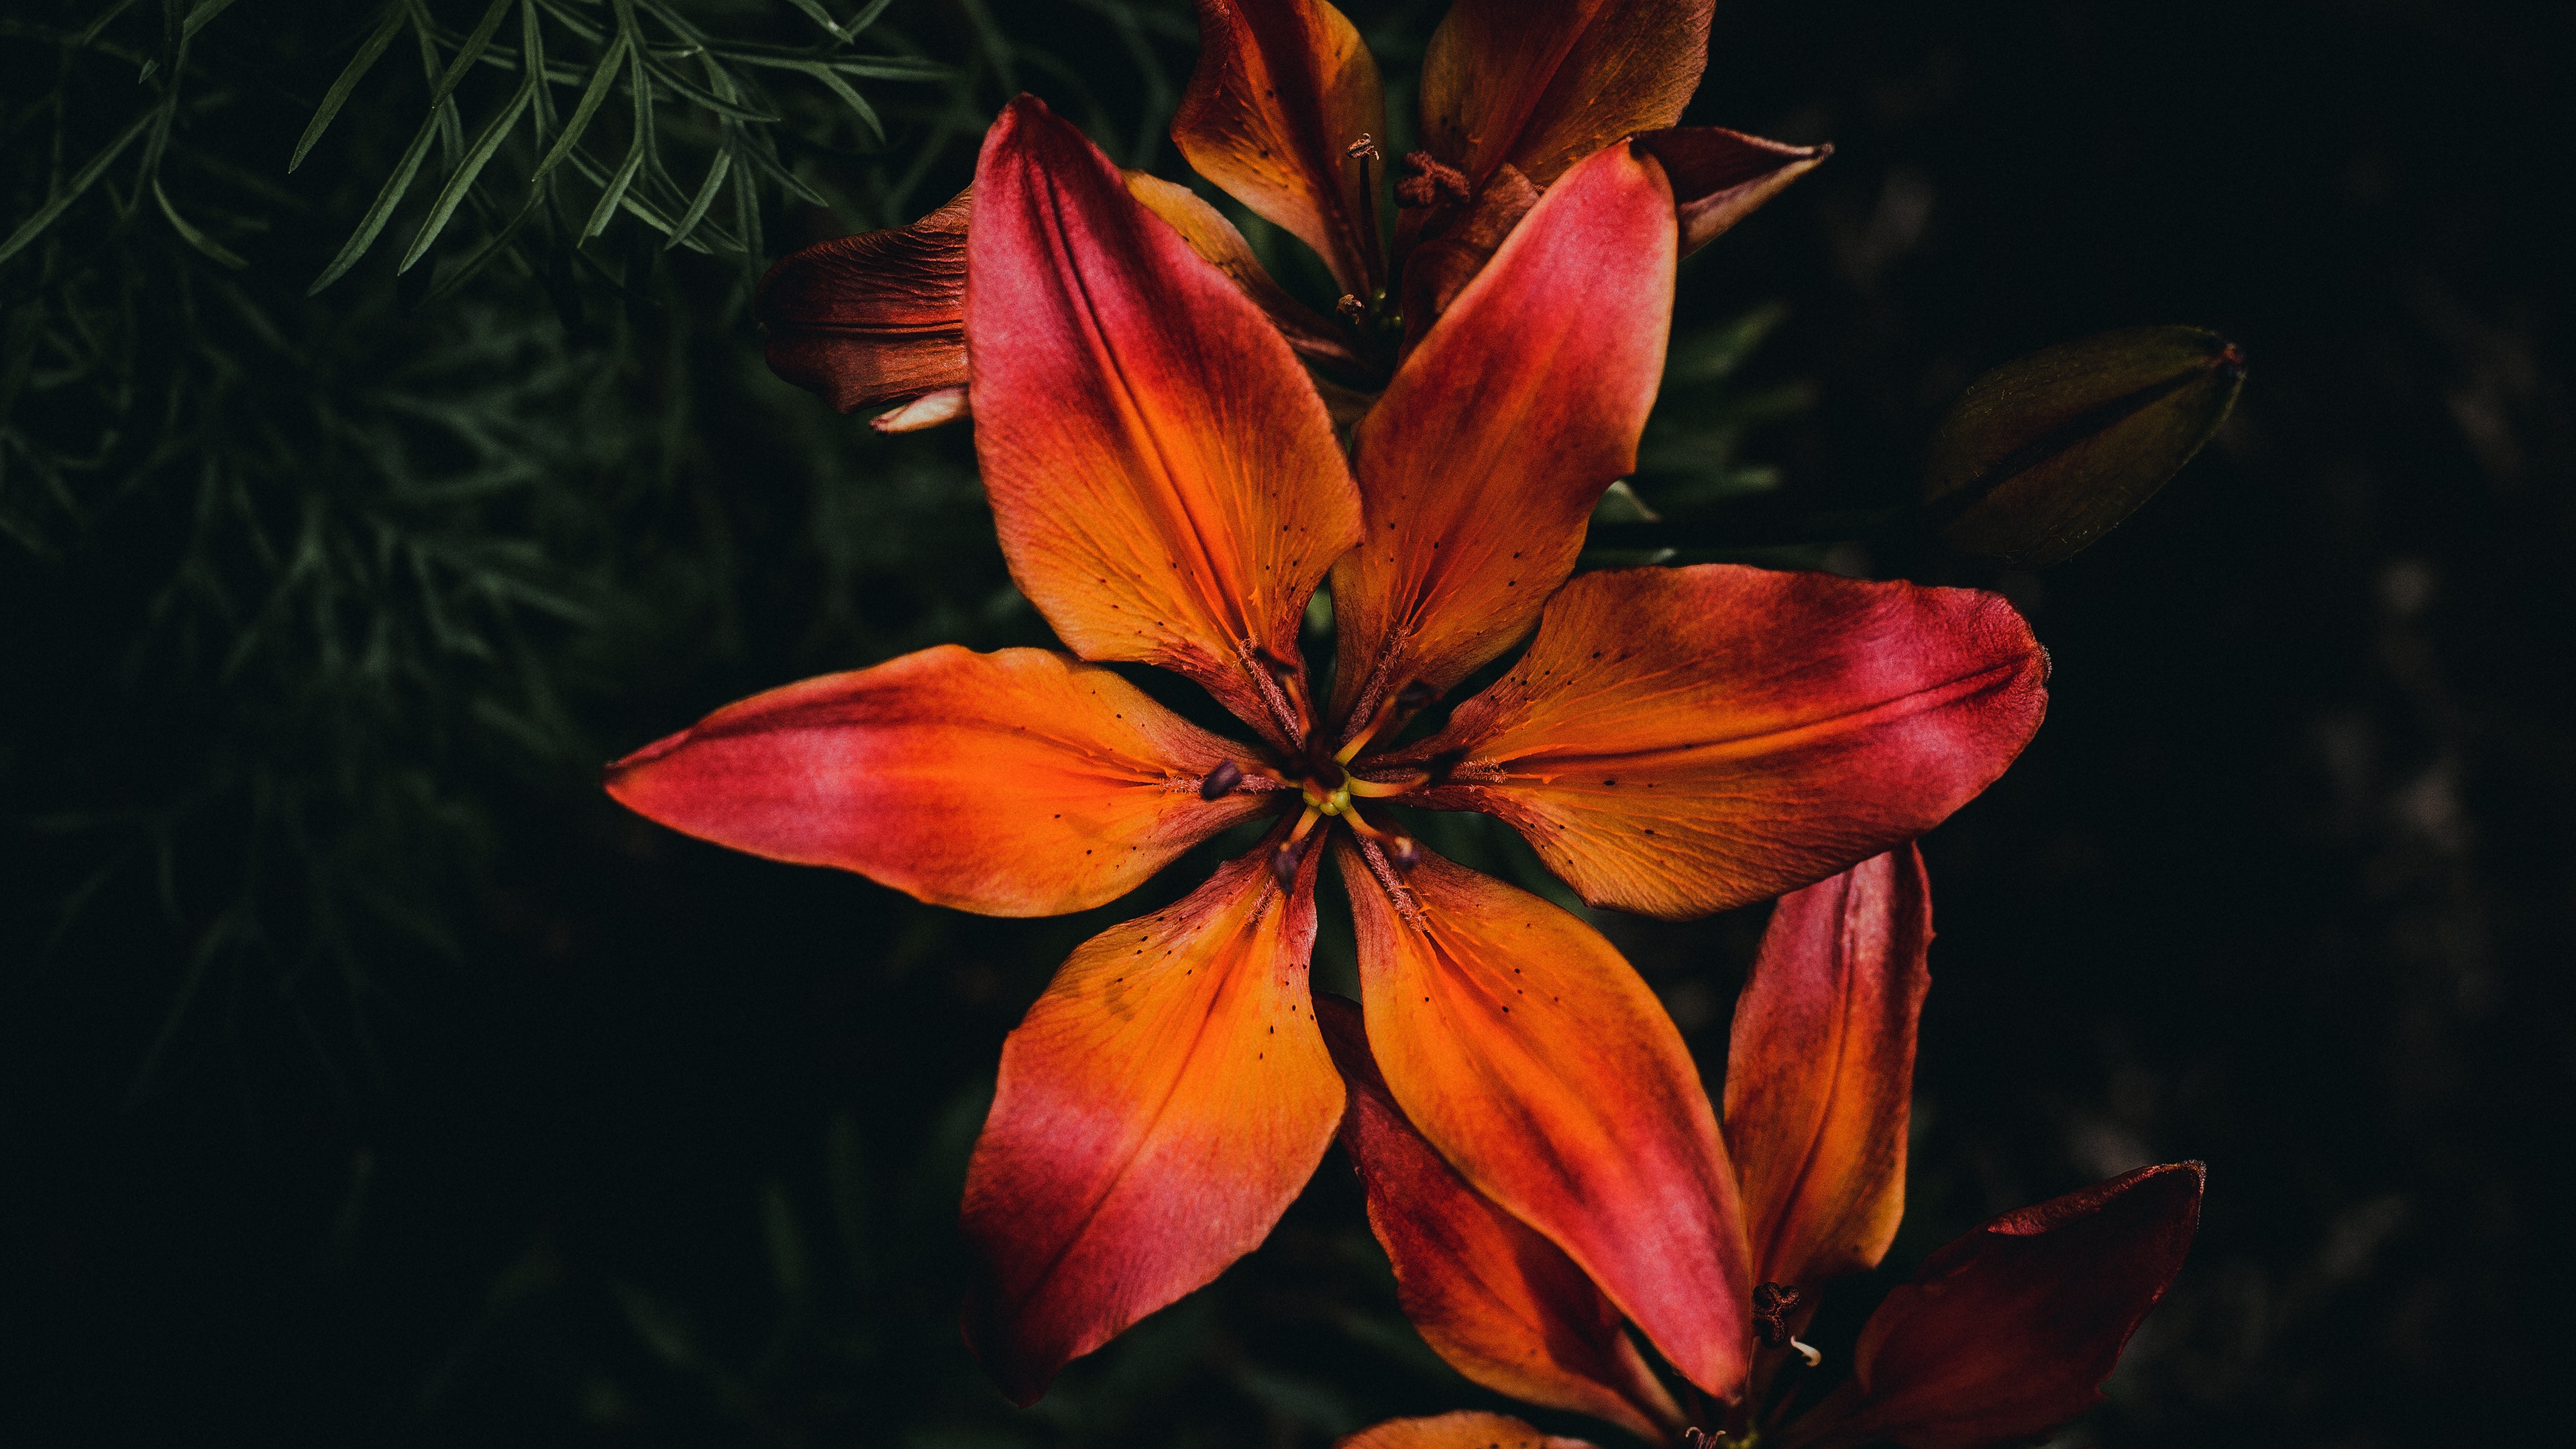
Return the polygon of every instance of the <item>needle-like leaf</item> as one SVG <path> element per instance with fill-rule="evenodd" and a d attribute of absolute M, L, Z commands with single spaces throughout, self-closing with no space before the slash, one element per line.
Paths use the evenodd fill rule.
<path fill-rule="evenodd" d="M 383 18 L 327 92 L 292 154 L 288 168 L 290 174 L 298 167 L 339 113 L 358 84 L 380 58 L 400 31 L 404 17 L 402 6 L 396 3 L 387 5 Z"/>
<path fill-rule="evenodd" d="M 353 267 L 381 233 L 426 159 L 428 146 L 439 130 L 441 111 L 458 84 L 485 49 L 514 0 L 494 0 L 442 76 L 431 98 L 431 112 L 346 245 L 308 289 L 308 295 L 317 294 Z"/>
<path fill-rule="evenodd" d="M 116 159 L 151 127 L 160 114 L 160 108 L 156 107 L 140 116 L 120 135 L 81 169 L 61 192 L 51 198 L 0 244 L 0 262 L 6 261 L 39 235 L 93 184 Z"/>
<path fill-rule="evenodd" d="M 179 213 L 166 196 L 159 179 L 156 175 L 150 184 L 154 198 L 164 216 L 187 244 L 210 259 L 230 269 L 238 270 L 247 266 L 246 260 L 224 247 L 190 223 Z"/>
<path fill-rule="evenodd" d="M 398 274 L 408 271 L 429 249 L 499 147 L 534 100 L 541 79 L 533 70 L 509 103 L 485 127 L 446 184 L 397 267 Z"/>

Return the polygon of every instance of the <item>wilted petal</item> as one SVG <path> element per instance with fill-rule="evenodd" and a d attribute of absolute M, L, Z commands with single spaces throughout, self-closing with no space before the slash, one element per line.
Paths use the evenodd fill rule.
<path fill-rule="evenodd" d="M 1361 365 L 1345 334 L 1281 289 L 1258 260 L 1238 229 L 1217 210 L 1190 189 L 1138 170 L 1123 173 L 1131 195 L 1174 228 L 1197 254 L 1224 273 L 1267 314 L 1294 351 L 1309 360 L 1356 368 Z"/>
<path fill-rule="evenodd" d="M 1925 833 L 2000 775 L 2039 726 L 2047 661 L 2021 617 L 2000 597 L 1979 592 L 1722 565 L 1602 571 L 1574 579 L 1551 600 L 1532 648 L 1504 679 L 1458 708 L 1444 732 L 1383 762 L 1455 762 L 1445 782 L 1406 798 L 1406 803 L 1489 811 L 1512 823 L 1588 902 L 1679 920 L 1775 896 Z"/>
<path fill-rule="evenodd" d="M 968 381 L 963 313 L 971 188 L 910 226 L 855 235 L 809 246 L 779 259 L 760 281 L 754 311 L 766 332 L 766 355 L 773 370 L 845 413 L 870 405 L 903 401 Z"/>
<path fill-rule="evenodd" d="M 1344 291 L 1366 297 L 1378 283 L 1379 240 L 1365 225 L 1363 178 L 1383 180 L 1383 168 L 1368 172 L 1344 153 L 1357 139 L 1386 137 L 1382 88 L 1374 61 L 1347 18 L 1321 0 L 1195 0 L 1201 34 L 1200 56 L 1172 124 L 1172 138 L 1191 166 L 1261 216 L 1297 236 L 1324 258 Z"/>
<path fill-rule="evenodd" d="M 1369 1220 L 1394 1267 L 1403 1312 L 1439 1355 L 1470 1380 L 1519 1400 L 1585 1413 L 1619 1424 L 1651 1442 L 1669 1438 L 1682 1428 L 1682 1413 L 1626 1336 L 1621 1313 L 1558 1247 L 1475 1190 L 1419 1135 L 1392 1097 L 1369 1052 L 1359 1011 L 1336 997 L 1316 1001 L 1324 1036 L 1351 1094 L 1340 1134 L 1366 1188 Z"/>
<path fill-rule="evenodd" d="M 1634 146 L 1654 156 L 1664 166 L 1675 197 L 1682 255 L 1688 255 L 1724 232 L 1833 154 L 1831 145 L 1795 146 L 1713 126 L 1655 130 L 1636 136 Z"/>
<path fill-rule="evenodd" d="M 1674 125 L 1697 86 L 1708 56 L 1712 0 L 1579 0 L 1536 7 L 1518 0 L 1456 0 L 1435 32 L 1424 57 L 1421 106 L 1424 142 L 1431 152 L 1478 183 L 1507 161 L 1542 187 L 1550 185 L 1571 166 L 1622 137 Z"/>
<path fill-rule="evenodd" d="M 1902 1215 L 1911 1083 L 1919 1009 L 1930 980 L 1925 957 L 1932 934 L 1929 890 L 1918 851 L 1910 844 L 1781 898 L 1766 929 L 1757 961 L 1736 1006 L 1727 1072 L 1723 1131 L 1740 1176 L 1754 1279 L 1808 1289 L 1876 1265 L 1891 1243 Z"/>
<path fill-rule="evenodd" d="M 978 458 L 1012 576 L 1072 649 L 1088 659 L 1153 661 L 1189 675 L 1278 743 L 1288 743 L 1289 717 L 1256 653 L 1297 661 L 1296 632 L 1316 580 L 1358 536 L 1358 501 L 1321 400 L 1263 312 L 1130 194 L 1117 170 L 1075 129 L 1026 96 L 1010 104 L 988 133 L 979 167 L 967 309 Z"/>
<path fill-rule="evenodd" d="M 1367 537 L 1334 571 L 1333 596 L 1340 636 L 1336 713 L 1344 719 L 1415 680 L 1445 690 L 1522 638 L 1579 553 L 1590 511 L 1606 486 L 1633 467 L 1636 443 L 1660 382 L 1672 301 L 1675 229 L 1669 191 L 1656 164 L 1615 147 L 1588 160 L 1546 193 L 1400 368 L 1383 398 L 1354 431 Z"/>
<path fill-rule="evenodd" d="M 1913 1281 L 1893 1291 L 1863 1328 L 1856 1350 L 1854 1379 L 1794 1427 L 1788 1445 L 1845 1445 L 1891 1440 L 1910 1449 L 1973 1449 L 2037 1439 L 2102 1400 L 2099 1391 L 2133 1331 L 2177 1275 L 2197 1226 L 2205 1170 L 2196 1162 L 2143 1168 L 2106 1183 L 1995 1219 L 1936 1251 Z"/>
<path fill-rule="evenodd" d="M 1200 781 L 1223 761 L 1255 768 L 1256 756 L 1173 715 L 1112 672 L 1039 649 L 1011 649 L 983 656 L 951 644 L 907 655 L 867 670 L 818 677 L 743 700 L 608 767 L 606 787 L 623 805 L 676 830 L 768 858 L 848 869 L 931 902 L 994 915 L 1032 916 L 1081 910 L 1122 896 L 1193 844 L 1264 809 L 1263 796 L 1244 789 L 1211 803 L 1200 799 Z"/>
<path fill-rule="evenodd" d="M 1004 1046 L 996 1098 L 970 1163 L 962 1213 L 964 1230 L 984 1258 L 984 1279 L 968 1308 L 968 1337 L 1015 1401 L 1033 1402 L 1064 1364 L 1209 1280 L 1262 1241 L 1318 1165 L 1343 1108 L 1344 1091 L 1315 1025 L 1306 978 L 1314 931 L 1312 851 L 1290 897 L 1282 895 L 1263 852 L 1225 866 L 1201 889 L 1172 908 L 1109 930 L 1076 950 Z"/>
<path fill-rule="evenodd" d="M 1731 1397 L 1741 1386 L 1747 1351 L 1751 1292 L 1734 1177 L 1691 1057 L 1658 1000 L 1609 942 L 1570 914 L 1536 897 L 1427 853 L 1403 878 L 1347 846 L 1337 856 L 1353 903 L 1369 1048 L 1407 1119 L 1474 1188 L 1559 1245 L 1682 1373 L 1714 1395 Z"/>
<path fill-rule="evenodd" d="M 1338 1440 L 1335 1449 L 1593 1449 L 1586 1441 L 1547 1435 L 1517 1418 L 1490 1413 L 1461 1411 L 1439 1416 L 1386 1421 Z"/>

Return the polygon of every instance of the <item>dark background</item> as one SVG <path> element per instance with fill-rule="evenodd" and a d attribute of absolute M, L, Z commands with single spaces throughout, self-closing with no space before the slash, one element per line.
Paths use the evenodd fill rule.
<path fill-rule="evenodd" d="M 745 259 L 675 250 L 630 216 L 582 249 L 540 226 L 493 268 L 429 295 L 525 196 L 530 148 L 515 140 L 423 267 L 392 274 L 449 154 L 348 278 L 304 298 L 426 113 L 408 32 L 292 179 L 285 158 L 372 18 L 340 7 L 241 0 L 173 50 L 189 7 L 143 3 L 72 44 L 103 6 L 25 4 L 0 19 L 1 227 L 14 228 L 180 75 L 164 193 L 239 270 L 186 243 L 125 159 L 0 272 L 0 1374 L 0 1437 L 28 1445 L 216 1439 L 681 1444 L 1316 1444 L 1382 1415 L 1492 1402 L 1447 1376 L 1403 1326 L 1337 1157 L 1266 1249 L 1013 1412 L 957 1345 L 953 1200 L 1003 1035 L 1068 946 L 1141 904 L 1059 921 L 987 921 L 926 908 L 867 882 L 729 856 L 625 817 L 595 791 L 596 764 L 758 688 L 940 642 L 1044 642 L 1001 570 L 961 429 L 887 442 L 766 374 L 744 303 Z M 2564 183 L 2571 11 L 2487 3 L 2064 4 L 1724 6 L 1694 119 L 1839 147 L 1835 159 L 1685 269 L 1676 355 L 1776 326 L 1723 378 L 1670 388 L 1638 490 L 1671 514 L 1766 485 L 1825 509 L 1902 502 L 1940 410 L 1976 372 L 2051 343 L 2139 322 L 2203 324 L 2241 344 L 2250 380 L 2220 439 L 2129 524 L 2062 566 L 1998 578 L 1915 554 L 1854 547 L 1766 558 L 2003 587 L 2054 656 L 2050 720 L 2010 776 L 1926 841 L 1941 928 L 1922 1046 L 1911 1210 L 1891 1271 L 1981 1218 L 2152 1160 L 2207 1159 L 2210 1198 L 2195 1256 L 2074 1443 L 2370 1446 L 2498 1442 L 2566 1364 L 2576 745 L 2563 678 L 2576 624 Z M 980 120 L 1015 87 L 1038 89 L 1126 160 L 1184 174 L 1159 127 L 1191 57 L 1186 5 L 899 3 L 861 44 L 958 67 L 946 82 L 862 82 L 887 139 L 783 79 L 778 154 L 833 210 L 750 189 L 758 254 L 924 212 L 965 177 Z M 1713 1076 L 1760 910 L 1683 928 L 1605 922 L 1674 1008 Z M 1401 112 L 1434 5 L 1358 6 Z M 786 3 L 680 6 L 729 34 L 812 39 Z M 468 138 L 516 79 L 487 65 L 457 93 Z M 1843 1345 L 1880 1282 L 1835 1299 L 1826 1347 Z M 693 184 L 707 152 L 678 117 L 669 160 Z M 1511 869 L 1508 840 L 1457 841 Z"/>

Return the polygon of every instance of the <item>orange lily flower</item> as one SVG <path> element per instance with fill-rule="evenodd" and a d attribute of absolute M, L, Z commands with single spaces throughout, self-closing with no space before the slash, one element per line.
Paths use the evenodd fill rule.
<path fill-rule="evenodd" d="M 1345 295 L 1330 319 L 1295 300 L 1269 277 L 1236 227 L 1185 187 L 1132 171 L 1127 186 L 1253 300 L 1322 381 L 1339 415 L 1354 415 L 1385 385 L 1400 351 L 1418 342 L 1544 191 L 1589 156 L 1629 136 L 1665 168 L 1684 254 L 1706 244 L 1830 154 L 1831 148 L 1791 146 L 1719 128 L 1674 126 L 1705 69 L 1713 1 L 1457 0 L 1429 42 L 1421 85 L 1421 149 L 1389 163 L 1376 142 L 1387 133 L 1379 72 L 1348 19 L 1324 0 L 1196 0 L 1203 49 L 1172 125 L 1173 140 L 1198 173 L 1318 252 Z M 968 403 L 964 314 L 972 187 L 913 225 L 824 242 L 781 258 L 762 281 L 756 304 L 773 370 L 843 410 L 895 403 L 876 423 L 885 432 L 923 428 L 963 417 Z M 1392 253 L 1383 244 L 1380 214 L 1390 177 L 1396 220 Z"/>
<path fill-rule="evenodd" d="M 1715 1376 L 1666 1354 L 1697 1390 L 1686 1413 L 1623 1329 L 1631 1320 L 1660 1348 L 1669 1328 L 1640 1320 L 1554 1241 L 1454 1169 L 1413 1120 L 1370 1054 L 1378 1039 L 1345 1003 L 1326 1000 L 1322 1026 L 1352 1091 L 1342 1136 L 1366 1183 L 1370 1221 L 1393 1261 L 1404 1308 L 1432 1347 L 1469 1379 L 1524 1401 L 1588 1413 L 1656 1442 L 1828 1449 L 1889 1440 L 1912 1449 L 1975 1449 L 2036 1440 L 2092 1405 L 2131 1333 L 2175 1277 L 2196 1227 L 2204 1173 L 2197 1162 L 2156 1166 L 1992 1220 L 1933 1253 L 1913 1281 L 1892 1291 L 1862 1329 L 1849 1379 L 1819 1400 L 1808 1390 L 1821 1355 L 1799 1339 L 1828 1280 L 1874 1267 L 1890 1246 L 1901 1216 L 1916 1019 L 1929 982 L 1930 901 L 1919 857 L 1909 845 L 1781 899 L 1734 1020 L 1723 1111 L 1742 1229 L 1718 1247 L 1731 1300 L 1700 1305 L 1711 1329 L 1738 1335 L 1739 1355 Z M 1472 1449 L 1539 1438 L 1530 1426 L 1501 1416 L 1463 1414 L 1385 1424 L 1343 1441 L 1347 1449 Z"/>
<path fill-rule="evenodd" d="M 1072 127 L 1023 97 L 994 124 L 980 159 L 965 315 L 980 466 L 1013 577 L 1072 652 L 932 650 L 754 696 L 610 767 L 615 798 L 681 831 L 776 859 L 849 868 L 928 901 L 1006 916 L 1075 911 L 1111 901 L 1230 824 L 1271 817 L 1265 842 L 1177 905 L 1103 933 L 1076 951 L 1004 1047 L 996 1100 L 971 1164 L 963 1220 L 988 1269 L 970 1311 L 969 1336 L 1015 1398 L 1034 1400 L 1061 1365 L 1211 1278 L 1263 1238 L 1318 1164 L 1346 1102 L 1306 985 L 1324 840 L 1356 899 L 1369 1036 L 1394 1092 L 1448 1162 L 1568 1251 L 1674 1354 L 1713 1377 L 1739 1354 L 1740 1325 L 1710 1328 L 1702 1303 L 1744 1298 L 1714 1267 L 1737 1233 L 1730 1173 L 1686 1051 L 1650 990 L 1590 926 L 1540 899 L 1432 856 L 1375 811 L 1384 803 L 1487 810 L 1515 824 L 1587 900 L 1677 918 L 1773 896 L 1929 828 L 2001 773 L 2040 721 L 2045 658 L 2008 603 L 1976 592 L 1719 566 L 1570 575 L 1593 501 L 1628 467 L 1660 374 L 1678 230 L 1660 163 L 1625 145 L 1602 150 L 1559 178 L 1398 372 L 1344 456 L 1317 392 L 1258 308 L 1133 196 L 1115 168 Z M 1230 741 L 1181 720 L 1103 666 L 1151 661 L 1196 680 L 1259 741 Z M 1405 720 L 1536 629 L 1521 663 L 1418 745 L 1386 748 Z M 1341 632 L 1334 705 L 1310 691 L 1297 637 L 1309 598 L 1329 569 Z"/>

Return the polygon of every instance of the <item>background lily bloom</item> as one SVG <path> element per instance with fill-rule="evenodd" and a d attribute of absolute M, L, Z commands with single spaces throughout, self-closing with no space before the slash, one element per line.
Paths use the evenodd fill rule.
<path fill-rule="evenodd" d="M 2152 1167 L 1992 1220 L 1933 1253 L 1913 1281 L 1892 1291 L 1862 1329 L 1848 1379 L 1819 1401 L 1812 1392 L 1818 1353 L 1799 1339 L 1829 1280 L 1877 1265 L 1901 1219 L 1916 1022 L 1929 979 L 1930 902 L 1919 857 L 1910 846 L 1782 898 L 1734 1017 L 1723 1114 L 1744 1231 L 1720 1247 L 1733 1299 L 1700 1304 L 1713 1329 L 1738 1334 L 1738 1356 L 1716 1376 L 1665 1355 L 1706 1398 L 1685 1412 L 1626 1335 L 1620 1304 L 1557 1246 L 1453 1170 L 1417 1129 L 1369 1055 L 1374 1040 L 1343 1003 L 1326 1002 L 1322 1025 L 1353 1092 L 1342 1135 L 1365 1181 L 1372 1224 L 1394 1262 L 1403 1306 L 1434 1350 L 1472 1380 L 1525 1401 L 1592 1414 L 1659 1443 L 1691 1431 L 1804 1449 L 1893 1441 L 1913 1449 L 1974 1449 L 2035 1439 L 2092 1405 L 2132 1331 L 2174 1278 L 2196 1228 L 2204 1173 L 2197 1162 Z M 1367 1449 L 1461 1449 L 1539 1437 L 1527 1425 L 1485 1414 L 1384 1424 L 1344 1442 Z M 1664 1326 L 1631 1319 L 1660 1349 Z"/>
<path fill-rule="evenodd" d="M 1675 127 L 1706 66 L 1712 0 L 1659 0 L 1624 6 L 1596 0 L 1457 0 L 1429 43 L 1421 85 L 1421 149 L 1396 159 L 1378 149 L 1388 133 L 1379 71 L 1349 20 L 1324 0 L 1196 0 L 1202 49 L 1171 133 L 1190 165 L 1253 212 L 1301 239 L 1323 259 L 1345 299 L 1330 318 L 1297 301 L 1268 275 L 1237 228 L 1187 188 L 1133 171 L 1129 189 L 1252 299 L 1300 356 L 1320 370 L 1340 411 L 1354 414 L 1386 383 L 1400 349 L 1419 341 L 1545 190 L 1585 159 L 1628 136 L 1665 167 L 1683 253 L 1705 244 L 1824 159 L 1832 148 L 1790 146 L 1715 127 Z M 954 420 L 968 407 L 964 310 L 972 188 L 912 225 L 819 243 L 780 259 L 763 280 L 757 301 L 772 368 L 842 410 L 900 402 L 877 426 L 897 432 Z M 1391 253 L 1382 239 L 1381 205 L 1399 211 Z"/>
<path fill-rule="evenodd" d="M 610 768 L 616 798 L 678 829 L 764 856 L 853 869 L 928 900 L 996 914 L 1046 914 L 1106 903 L 1227 825 L 1271 815 L 1266 841 L 1176 906 L 1103 933 L 1075 952 L 1004 1048 L 998 1091 L 968 1177 L 964 1224 L 987 1264 L 969 1335 L 1014 1397 L 1033 1400 L 1063 1363 L 1209 1279 L 1261 1240 L 1319 1162 L 1345 1107 L 1305 983 L 1324 836 L 1354 896 L 1368 1036 L 1396 1101 L 1454 1168 L 1566 1252 L 1694 1374 L 1720 1378 L 1741 1358 L 1741 1284 L 1725 1276 L 1735 1181 L 1688 1055 L 1650 990 L 1590 926 L 1540 899 L 1432 856 L 1370 813 L 1379 802 L 1490 810 L 1517 825 L 1587 899 L 1681 917 L 1774 895 L 1929 828 L 2001 773 L 2039 723 L 2045 660 L 2009 604 L 1974 592 L 1725 567 L 1602 573 L 1567 582 L 1593 501 L 1628 467 L 1660 373 L 1678 229 L 1659 162 L 1624 145 L 1602 150 L 1557 180 L 1400 371 L 1354 438 L 1355 480 L 1316 392 L 1260 310 L 1148 209 L 1078 131 L 1024 97 L 993 126 L 980 161 L 965 314 L 981 466 L 1013 577 L 1075 655 L 942 648 L 755 696 Z M 1191 678 L 1238 715 L 1259 743 L 1230 742 L 1171 715 L 1101 662 L 1154 662 Z M 1386 750 L 1403 721 L 1536 628 L 1522 662 L 1421 744 Z M 1333 704 L 1313 697 L 1297 642 L 1308 598 L 1329 567 L 1342 631 Z"/>

